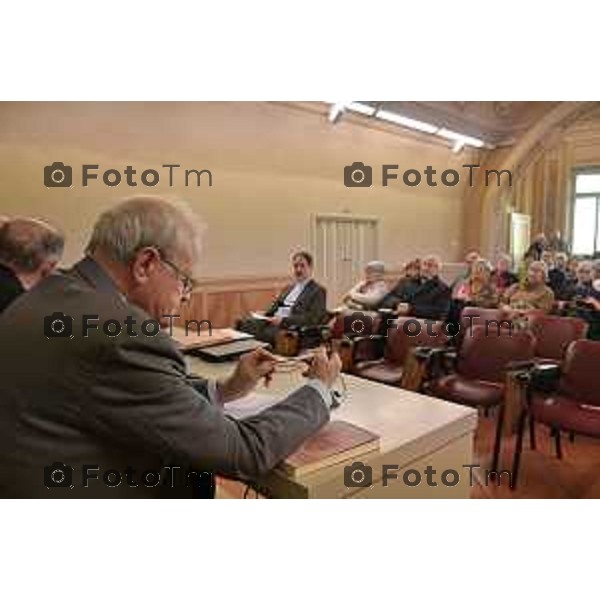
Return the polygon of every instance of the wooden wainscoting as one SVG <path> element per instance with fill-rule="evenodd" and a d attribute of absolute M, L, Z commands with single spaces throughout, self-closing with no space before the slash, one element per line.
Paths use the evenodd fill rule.
<path fill-rule="evenodd" d="M 214 328 L 230 327 L 234 325 L 236 320 L 252 311 L 266 309 L 280 292 L 290 281 L 289 276 L 255 277 L 218 278 L 201 280 L 198 285 L 198 289 L 192 295 L 190 302 L 183 306 L 181 312 L 182 319 L 208 319 Z"/>
<path fill-rule="evenodd" d="M 277 296 L 291 281 L 290 277 L 285 275 L 275 276 L 250 276 L 230 278 L 213 278 L 201 280 L 198 284 L 197 289 L 192 295 L 190 302 L 183 306 L 181 310 L 181 321 L 175 321 L 176 325 L 183 326 L 185 320 L 209 320 L 213 328 L 232 327 L 238 319 L 246 315 L 251 311 L 266 310 Z M 458 273 L 464 271 L 464 263 L 444 263 L 442 270 L 442 277 L 448 284 L 455 278 Z M 391 287 L 401 276 L 400 270 L 391 270 L 386 273 L 386 280 Z M 333 299 L 328 298 L 329 308 L 334 308 Z"/>

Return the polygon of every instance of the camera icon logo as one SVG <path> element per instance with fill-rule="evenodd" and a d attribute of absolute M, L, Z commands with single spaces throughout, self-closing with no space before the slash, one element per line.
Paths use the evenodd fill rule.
<path fill-rule="evenodd" d="M 56 312 L 44 317 L 44 334 L 46 338 L 72 338 L 73 318 L 61 312 Z"/>
<path fill-rule="evenodd" d="M 70 466 L 60 462 L 55 462 L 50 465 L 44 467 L 44 485 L 48 488 L 72 488 L 73 468 Z"/>
<path fill-rule="evenodd" d="M 344 468 L 344 483 L 346 487 L 370 487 L 372 484 L 372 468 L 359 461 L 357 461 Z"/>
<path fill-rule="evenodd" d="M 44 167 L 44 185 L 49 188 L 54 187 L 72 187 L 72 167 L 65 165 L 61 162 L 55 162 L 50 165 Z"/>
<path fill-rule="evenodd" d="M 346 337 L 363 336 L 370 336 L 373 332 L 373 319 L 371 316 L 367 315 L 360 311 L 356 311 L 351 314 L 344 317 L 344 333 Z"/>
<path fill-rule="evenodd" d="M 372 183 L 372 167 L 368 166 L 361 162 L 355 162 L 350 165 L 344 167 L 344 183 L 346 187 L 371 187 Z"/>

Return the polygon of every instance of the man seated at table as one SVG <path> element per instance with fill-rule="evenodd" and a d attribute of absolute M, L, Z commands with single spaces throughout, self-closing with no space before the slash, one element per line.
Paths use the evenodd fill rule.
<path fill-rule="evenodd" d="M 385 271 L 384 263 L 380 261 L 371 261 L 365 267 L 365 277 L 344 295 L 342 299 L 343 304 L 342 309 L 371 310 L 377 306 L 388 292 L 388 287 L 384 279 Z"/>
<path fill-rule="evenodd" d="M 64 246 L 64 237 L 47 224 L 37 219 L 23 218 L 17 218 L 11 219 L 5 218 L 0 224 L 0 313 L 20 295 L 31 288 L 53 272 L 61 258 Z"/>
<path fill-rule="evenodd" d="M 407 315 L 422 319 L 442 320 L 446 318 L 450 307 L 451 297 L 451 290 L 440 278 L 441 261 L 435 256 L 428 256 L 421 263 L 421 283 L 415 290 L 396 306 L 396 312 L 400 315 Z"/>
<path fill-rule="evenodd" d="M 315 326 L 323 323 L 327 315 L 326 306 L 326 290 L 312 278 L 313 266 L 313 256 L 305 251 L 299 251 L 292 256 L 292 262 L 294 282 L 283 290 L 268 309 L 264 313 L 251 316 L 239 321 L 236 326 L 237 329 L 253 335 L 258 339 L 274 345 L 277 334 L 281 328 L 286 329 L 292 327 Z"/>
<path fill-rule="evenodd" d="M 0 497 L 212 497 L 214 490 L 212 473 L 249 482 L 268 472 L 328 421 L 332 386 L 341 368 L 338 355 L 316 354 L 309 369 L 307 382 L 273 407 L 239 421 L 224 415 L 222 403 L 247 395 L 263 377 L 271 375 L 276 357 L 261 349 L 245 355 L 227 380 L 218 383 L 188 376 L 185 360 L 168 333 L 169 315 L 176 314 L 181 303 L 189 299 L 200 258 L 202 225 L 187 207 L 158 198 L 139 197 L 117 204 L 99 217 L 86 250 L 86 256 L 70 270 L 50 276 L 0 314 L 3 353 L 0 386 Z"/>

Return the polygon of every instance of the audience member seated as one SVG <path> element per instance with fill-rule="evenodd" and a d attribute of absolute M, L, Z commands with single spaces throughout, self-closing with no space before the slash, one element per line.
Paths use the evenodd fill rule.
<path fill-rule="evenodd" d="M 384 263 L 379 261 L 372 261 L 365 266 L 365 279 L 357 284 L 345 294 L 342 300 L 344 308 L 348 308 L 360 310 L 371 310 L 379 305 L 388 292 L 388 288 L 384 278 L 385 270 Z"/>
<path fill-rule="evenodd" d="M 469 305 L 484 308 L 495 308 L 498 304 L 498 294 L 492 280 L 492 270 L 491 266 L 487 260 L 479 258 L 471 265 L 471 276 L 454 291 L 455 300 L 462 302 L 464 306 Z"/>
<path fill-rule="evenodd" d="M 567 280 L 569 285 L 574 285 L 576 281 L 577 277 L 576 273 L 577 273 L 578 262 L 579 263 L 578 259 L 574 257 L 570 257 L 567 262 L 566 272 Z"/>
<path fill-rule="evenodd" d="M 534 261 L 540 261 L 542 258 L 542 254 L 548 247 L 548 243 L 546 237 L 544 233 L 538 233 L 529 247 L 526 252 L 524 258 L 529 258 Z"/>
<path fill-rule="evenodd" d="M 416 259 L 405 264 L 403 270 L 403 276 L 383 299 L 377 308 L 382 308 L 395 309 L 400 302 L 407 302 L 409 298 L 413 295 L 421 284 L 420 271 L 421 273 L 421 263 L 420 259 Z"/>
<path fill-rule="evenodd" d="M 496 267 L 492 273 L 492 282 L 496 289 L 498 295 L 503 295 L 508 288 L 518 282 L 518 277 L 512 270 L 512 260 L 510 256 L 506 254 L 501 254 L 496 263 Z"/>
<path fill-rule="evenodd" d="M 294 254 L 292 259 L 294 282 L 282 291 L 273 303 L 260 318 L 249 317 L 238 322 L 237 329 L 252 334 L 258 339 L 268 342 L 274 346 L 278 331 L 282 328 L 313 326 L 322 324 L 327 316 L 326 305 L 326 290 L 312 278 L 313 264 L 313 257 L 307 252 L 302 251 Z"/>
<path fill-rule="evenodd" d="M 411 316 L 423 319 L 442 320 L 446 318 L 450 307 L 451 295 L 450 288 L 440 279 L 439 274 L 442 262 L 436 256 L 429 256 L 424 259 L 421 266 L 421 281 L 419 286 L 407 299 L 396 306 L 396 312 L 401 316 Z"/>
<path fill-rule="evenodd" d="M 16 218 L 11 220 L 6 218 L 0 226 L 0 313 L 20 295 L 34 286 L 54 271 L 62 256 L 64 241 L 63 236 L 42 221 L 25 218 Z"/>
<path fill-rule="evenodd" d="M 555 254 L 553 266 L 548 272 L 548 285 L 553 290 L 556 300 L 567 300 L 569 295 L 569 279 L 567 275 L 567 255 L 561 251 Z"/>
<path fill-rule="evenodd" d="M 450 286 L 452 291 L 452 298 L 457 300 L 457 291 L 465 284 L 469 281 L 471 274 L 472 265 L 481 258 L 479 253 L 476 251 L 471 251 L 465 256 L 466 270 L 455 279 Z"/>
<path fill-rule="evenodd" d="M 594 283 L 594 270 L 592 261 L 582 261 L 579 265 L 577 271 L 577 281 L 575 286 L 571 288 L 569 298 L 570 302 L 567 306 L 566 312 L 568 315 L 577 317 L 586 321 L 589 325 L 588 336 L 592 339 L 600 339 L 600 289 L 597 289 Z"/>
<path fill-rule="evenodd" d="M 522 283 L 515 284 L 508 289 L 505 296 L 507 303 L 503 308 L 513 320 L 517 321 L 531 311 L 536 311 L 544 313 L 548 313 L 552 309 L 554 301 L 554 293 L 546 284 L 546 267 L 544 263 L 540 261 L 534 261 L 530 263 L 525 281 Z"/>

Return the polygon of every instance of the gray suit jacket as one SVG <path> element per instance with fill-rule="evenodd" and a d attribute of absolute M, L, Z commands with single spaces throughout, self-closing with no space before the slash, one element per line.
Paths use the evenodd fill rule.
<path fill-rule="evenodd" d="M 16 300 L 0 316 L 0 495 L 6 497 L 133 497 L 192 496 L 197 487 L 191 485 L 204 471 L 250 481 L 269 471 L 329 419 L 328 409 L 317 391 L 307 385 L 300 388 L 282 402 L 256 416 L 239 421 L 225 416 L 220 405 L 210 401 L 204 381 L 188 377 L 183 358 L 168 335 L 162 332 L 155 337 L 141 335 L 141 323 L 151 317 L 125 299 L 95 262 L 87 257 L 68 272 L 56 274 Z M 51 314 L 58 311 L 72 317 L 72 337 L 46 338 Z M 110 318 L 123 324 L 127 316 L 133 316 L 138 337 L 130 337 L 125 330 L 114 339 L 103 334 L 101 325 Z M 83 338 L 82 315 L 98 315 L 100 327 Z M 57 468 L 56 463 L 65 463 L 66 469 Z M 84 471 L 89 475 L 84 487 Z"/>

